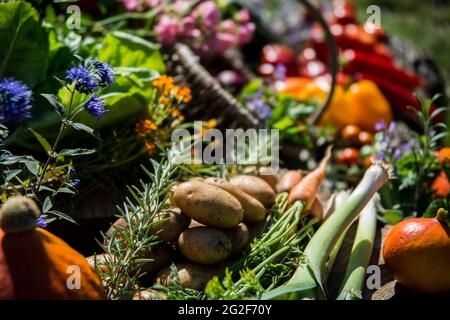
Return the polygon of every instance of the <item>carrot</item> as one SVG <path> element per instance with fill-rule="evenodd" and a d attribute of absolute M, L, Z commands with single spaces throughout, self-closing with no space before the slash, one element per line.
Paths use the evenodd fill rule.
<path fill-rule="evenodd" d="M 326 176 L 326 172 L 327 166 L 331 156 L 331 151 L 332 147 L 330 146 L 327 150 L 325 156 L 321 161 L 318 167 L 304 177 L 290 192 L 288 200 L 290 204 L 291 204 L 297 201 L 301 201 L 305 203 L 305 211 L 309 210 L 314 202 L 319 188 Z"/>
<path fill-rule="evenodd" d="M 289 170 L 288 172 L 284 174 L 278 183 L 276 187 L 276 189 L 277 193 L 288 192 L 296 185 L 300 182 L 303 177 L 303 174 L 298 170 Z"/>

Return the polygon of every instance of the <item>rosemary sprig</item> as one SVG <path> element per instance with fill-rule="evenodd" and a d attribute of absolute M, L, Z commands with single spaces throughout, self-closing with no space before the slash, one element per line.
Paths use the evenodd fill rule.
<path fill-rule="evenodd" d="M 138 281 L 143 274 L 139 272 L 143 264 L 151 260 L 142 258 L 142 253 L 146 252 L 159 243 L 158 235 L 153 235 L 148 232 L 155 222 L 153 222 L 155 216 L 163 207 L 179 171 L 184 164 L 180 164 L 179 157 L 184 154 L 178 149 L 173 147 L 164 153 L 160 162 L 151 159 L 152 171 L 142 166 L 143 170 L 150 179 L 148 183 L 141 181 L 140 187 L 129 187 L 132 198 L 127 198 L 122 207 L 118 207 L 120 215 L 127 223 L 128 227 L 123 229 L 118 228 L 109 236 L 103 235 L 104 241 L 102 246 L 106 254 L 105 268 L 106 272 L 101 275 L 106 291 L 107 299 L 121 299 L 129 297 L 133 290 L 138 289 Z"/>

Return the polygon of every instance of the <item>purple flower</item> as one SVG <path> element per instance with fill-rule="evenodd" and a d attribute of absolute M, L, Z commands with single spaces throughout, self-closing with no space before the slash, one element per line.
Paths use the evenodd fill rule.
<path fill-rule="evenodd" d="M 265 103 L 264 98 L 264 92 L 262 88 L 259 88 L 252 96 L 248 96 L 244 98 L 247 106 L 252 113 L 259 119 L 264 120 L 271 116 L 272 114 L 272 110 L 270 106 Z"/>
<path fill-rule="evenodd" d="M 92 95 L 87 101 L 84 106 L 85 110 L 95 118 L 97 119 L 101 119 L 105 114 L 107 112 L 104 101 L 100 98 L 94 95 Z"/>
<path fill-rule="evenodd" d="M 69 84 L 75 83 L 75 90 L 81 93 L 87 94 L 92 93 L 98 90 L 99 86 L 97 82 L 93 76 L 86 67 L 73 67 L 67 71 L 66 78 Z"/>
<path fill-rule="evenodd" d="M 376 122 L 375 126 L 375 130 L 378 131 L 382 131 L 386 129 L 386 124 L 384 120 L 379 120 L 381 121 Z"/>
<path fill-rule="evenodd" d="M 280 81 L 284 81 L 286 78 L 287 69 L 285 65 L 280 63 L 275 66 L 274 75 L 275 80 Z"/>
<path fill-rule="evenodd" d="M 158 22 L 158 23 L 155 28 L 156 34 L 157 34 L 157 38 L 160 43 L 164 45 L 169 45 L 173 44 L 176 40 L 176 36 L 178 35 L 178 25 L 179 25 L 177 20 L 167 15 L 163 15 Z"/>
<path fill-rule="evenodd" d="M 395 133 L 395 132 L 397 128 L 397 123 L 393 121 L 392 121 L 389 126 L 388 129 L 388 133 L 392 134 Z"/>
<path fill-rule="evenodd" d="M 94 74 L 97 79 L 98 84 L 100 87 L 104 87 L 113 83 L 115 79 L 114 75 L 114 71 L 110 65 L 110 64 L 101 62 L 96 60 L 91 60 L 87 62 L 87 66 L 89 70 L 93 74 Z"/>
<path fill-rule="evenodd" d="M 47 226 L 47 215 L 40 215 L 36 220 L 36 225 L 41 228 L 46 228 Z"/>
<path fill-rule="evenodd" d="M 18 123 L 31 117 L 30 109 L 32 108 L 32 91 L 23 83 L 13 78 L 6 78 L 0 82 L 0 123 Z"/>

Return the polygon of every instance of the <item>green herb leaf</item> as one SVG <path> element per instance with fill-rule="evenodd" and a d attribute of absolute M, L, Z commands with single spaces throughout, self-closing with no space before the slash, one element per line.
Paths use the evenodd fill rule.
<path fill-rule="evenodd" d="M 84 131 L 85 132 L 91 135 L 96 138 L 96 139 L 101 140 L 100 136 L 94 131 L 95 130 L 86 125 L 82 123 L 71 123 L 71 126 L 76 130 Z"/>
<path fill-rule="evenodd" d="M 58 156 L 71 156 L 73 157 L 78 156 L 91 154 L 97 152 L 93 149 L 87 149 L 81 148 L 78 148 L 74 149 L 65 149 L 58 153 Z"/>
<path fill-rule="evenodd" d="M 47 154 L 51 152 L 51 147 L 48 141 L 40 134 L 31 128 L 28 129 L 33 133 L 33 134 L 44 149 L 47 153 Z"/>
<path fill-rule="evenodd" d="M 42 94 L 40 95 L 47 99 L 48 102 L 53 106 L 56 111 L 61 117 L 65 117 L 66 115 L 66 111 L 64 107 L 55 95 L 51 94 Z"/>

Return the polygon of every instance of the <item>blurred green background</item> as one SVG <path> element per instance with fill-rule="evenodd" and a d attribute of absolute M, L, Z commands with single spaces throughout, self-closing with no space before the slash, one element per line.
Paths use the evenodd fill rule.
<path fill-rule="evenodd" d="M 378 5 L 381 10 L 381 26 L 390 34 L 394 34 L 409 40 L 418 47 L 426 50 L 436 61 L 439 65 L 446 79 L 447 93 L 448 97 L 450 94 L 450 0 L 352 0 L 358 9 L 358 16 L 361 22 L 368 18 L 366 11 L 369 5 Z"/>

